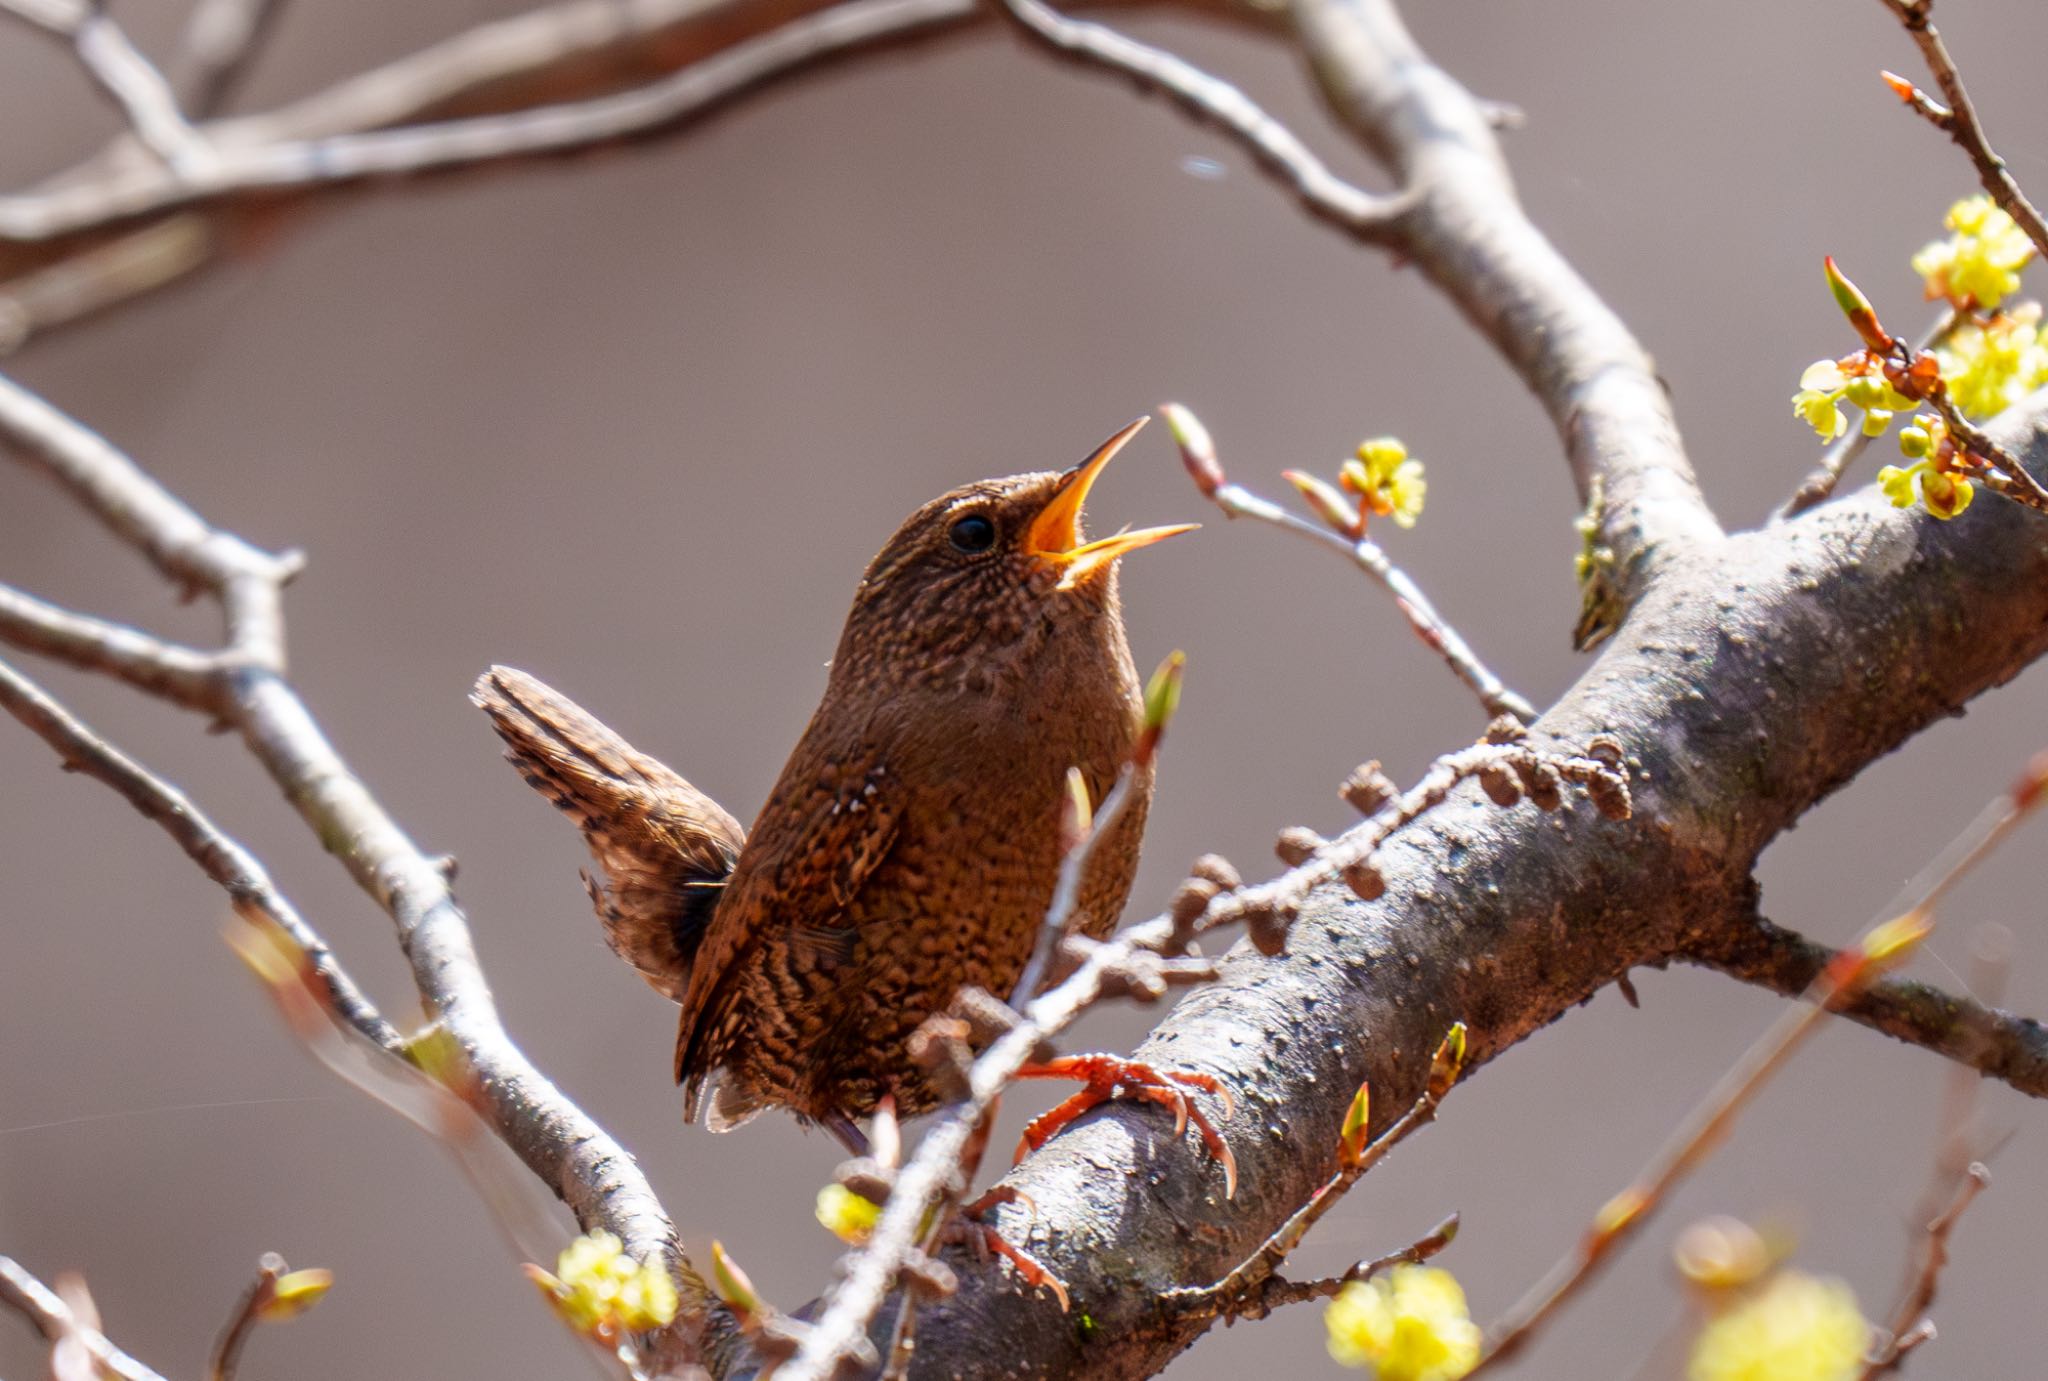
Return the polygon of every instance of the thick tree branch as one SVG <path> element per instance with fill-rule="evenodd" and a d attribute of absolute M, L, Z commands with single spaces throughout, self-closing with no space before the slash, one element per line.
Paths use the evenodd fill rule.
<path fill-rule="evenodd" d="M 1928 1049 L 2038 1097 L 2048 1097 L 2048 1028 L 2037 1021 L 1992 1008 L 1919 981 L 1894 977 L 1883 979 L 1837 1008 L 1839 1014 L 1904 1042 Z M 1783 995 L 1797 997 L 1838 951 L 1753 915 L 1713 937 L 1710 945 L 1682 957 Z"/>
<path fill-rule="evenodd" d="M 1522 209 L 1486 108 L 1418 48 L 1389 0 L 1291 0 L 1293 22 L 1330 106 L 1416 199 L 1402 219 L 1401 250 L 1501 352 L 1539 399 L 1564 440 L 1582 502 L 1588 500 L 1595 475 L 1605 481 L 1604 542 L 1616 553 L 1629 596 L 1641 585 L 1635 567 L 1658 548 L 1711 539 L 1719 532 L 1693 477 L 1665 391 L 1648 354 L 1609 307 L 1533 225 Z"/>

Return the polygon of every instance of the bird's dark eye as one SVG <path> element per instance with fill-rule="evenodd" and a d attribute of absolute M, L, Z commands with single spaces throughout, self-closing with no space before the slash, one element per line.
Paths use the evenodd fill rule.
<path fill-rule="evenodd" d="M 996 527 L 990 519 L 977 514 L 971 514 L 960 518 L 953 523 L 949 531 L 950 542 L 958 551 L 971 554 L 987 551 L 996 541 Z"/>

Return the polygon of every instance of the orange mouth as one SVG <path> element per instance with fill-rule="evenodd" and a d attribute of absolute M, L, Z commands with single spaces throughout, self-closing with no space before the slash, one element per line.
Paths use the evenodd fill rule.
<path fill-rule="evenodd" d="M 1200 524 L 1180 524 L 1124 531 L 1083 545 L 1080 528 L 1081 511 L 1091 487 L 1104 468 L 1149 419 L 1142 416 L 1113 435 L 1063 478 L 1053 497 L 1031 522 L 1024 540 L 1024 550 L 1060 570 L 1059 590 L 1072 590 L 1108 571 L 1119 558 L 1131 551 L 1197 528 Z"/>

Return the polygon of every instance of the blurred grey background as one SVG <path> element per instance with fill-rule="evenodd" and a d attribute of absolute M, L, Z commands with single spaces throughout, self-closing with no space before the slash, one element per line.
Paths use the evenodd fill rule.
<path fill-rule="evenodd" d="M 1430 464 L 1427 516 L 1387 543 L 1494 666 L 1540 705 L 1572 682 L 1574 503 L 1556 439 L 1515 380 L 1426 287 L 1301 215 L 1216 135 L 991 28 L 813 74 L 668 138 L 596 157 L 354 195 L 294 220 L 262 254 L 30 348 L 4 366 L 129 449 L 212 520 L 312 560 L 289 600 L 295 677 L 343 752 L 424 845 L 460 856 L 462 893 L 509 1025 L 538 1063 L 637 1152 L 699 1254 L 716 1234 L 786 1306 L 815 1294 L 837 1250 L 810 1208 L 838 1153 L 777 1117 L 723 1139 L 681 1125 L 668 1073 L 672 1012 L 605 952 L 576 880 L 581 843 L 507 768 L 465 689 L 494 660 L 544 676 L 749 817 L 812 708 L 854 579 L 902 513 L 965 479 L 1069 463 L 1115 426 L 1170 396 L 1208 420 L 1235 475 L 1277 492 L 1282 466 L 1333 467 L 1362 435 L 1397 432 Z M 335 1269 L 340 1284 L 315 1314 L 255 1340 L 247 1375 L 473 1377 L 577 1372 L 576 1346 L 536 1303 L 470 1191 L 435 1145 L 311 1065 L 218 937 L 224 902 L 155 830 L 10 723 L 0 728 L 0 1247 L 42 1274 L 84 1268 L 118 1341 L 168 1373 L 191 1375 L 260 1251 Z M 1657 352 L 1709 496 L 1732 526 L 1758 520 L 1818 454 L 1786 405 L 1802 365 L 1849 345 L 1818 271 L 1831 251 L 1900 319 L 1922 314 L 1906 259 L 1972 181 L 1965 161 L 1878 85 L 1879 66 L 1920 74 L 1912 45 L 1874 0 L 1688 5 L 1426 0 L 1409 17 L 1433 55 L 1477 91 L 1528 112 L 1508 143 L 1530 211 Z M 1480 728 L 1479 713 L 1373 589 L 1326 553 L 1205 511 L 1156 427 L 1111 471 L 1091 506 L 1097 526 L 1204 518 L 1205 531 L 1129 562 L 1125 602 L 1140 663 L 1185 647 L 1190 670 L 1135 897 L 1154 908 L 1195 853 L 1216 848 L 1260 873 L 1277 827 L 1345 823 L 1335 784 L 1369 755 L 1403 779 Z M 1323 1270 L 1402 1244 L 1454 1207 L 1467 1226 L 1448 1255 L 1482 1320 L 1504 1307 L 1558 1255 L 1781 1004 L 1710 973 L 1639 973 L 1640 1012 L 1608 992 L 1488 1069 L 1312 1236 L 1298 1269 Z M 1801 1265 L 1848 1279 L 1873 1317 L 1890 1311 L 1935 1135 L 1941 1064 L 1846 1024 L 1804 1053 L 1649 1233 L 1519 1366 L 1516 1376 L 1630 1376 L 1679 1314 L 1668 1244 L 1699 1213 L 1729 1211 L 1793 1231 Z M 1874 767 L 1764 860 L 1767 912 L 1824 937 L 1845 939 L 2047 739 L 2048 678 L 2034 671 Z M 388 924 L 345 880 L 234 743 L 115 687 L 31 668 L 250 843 L 391 1013 L 414 1011 Z M 1919 1375 L 2000 1378 L 2038 1371 L 2048 1110 L 1992 1086 L 1992 1121 L 2017 1131 L 1961 1230 Z M 28 473 L 0 465 L 0 576 L 57 600 L 203 640 L 213 627 Z M 303 2 L 287 10 L 243 108 L 273 103 L 515 7 L 506 0 Z M 1944 0 L 1939 16 L 2021 180 L 2048 189 L 2047 14 L 2029 0 Z M 0 27 L 0 177 L 13 186 L 92 150 L 114 125 L 55 45 Z M 1958 894 L 1923 969 L 1954 984 L 1981 921 L 2018 933 L 2011 1004 L 2048 1013 L 2039 826 Z M 1115 20 L 1240 82 L 1343 168 L 1364 172 L 1284 47 L 1156 14 Z M 1315 1308 L 1213 1334 L 1170 1371 L 1178 1379 L 1331 1373 Z M 1152 1017 L 1124 1009 L 1095 1018 L 1073 1043 L 1127 1047 Z M 0 1376 L 38 1375 L 40 1347 L 0 1320 Z M 164 52 L 182 7 L 128 5 L 137 33 Z"/>

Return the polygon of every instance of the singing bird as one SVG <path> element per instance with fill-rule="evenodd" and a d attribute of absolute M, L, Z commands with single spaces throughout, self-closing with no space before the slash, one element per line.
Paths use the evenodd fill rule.
<path fill-rule="evenodd" d="M 865 569 L 844 627 L 822 699 L 749 833 L 710 798 L 529 675 L 501 667 L 484 674 L 474 691 L 527 781 L 578 823 L 596 865 L 584 878 L 612 948 L 681 1009 L 674 1077 L 685 1086 L 686 1118 L 724 1132 L 777 1105 L 828 1129 L 857 1152 L 866 1144 L 856 1123 L 888 1096 L 905 1116 L 932 1108 L 938 1094 L 906 1049 L 911 1032 L 968 984 L 1005 997 L 1023 970 L 1053 893 L 1060 861 L 1059 809 L 1069 768 L 1078 768 L 1095 801 L 1113 786 L 1142 729 L 1141 692 L 1121 619 L 1116 570 L 1120 557 L 1195 526 L 1153 527 L 1086 541 L 1081 508 L 1099 474 L 1144 422 L 1124 427 L 1073 469 L 986 480 L 954 489 L 913 512 Z M 1131 885 L 1152 787 L 1150 765 L 1140 769 L 1129 808 L 1097 845 L 1079 900 L 1079 931 L 1098 938 L 1114 925 Z"/>

